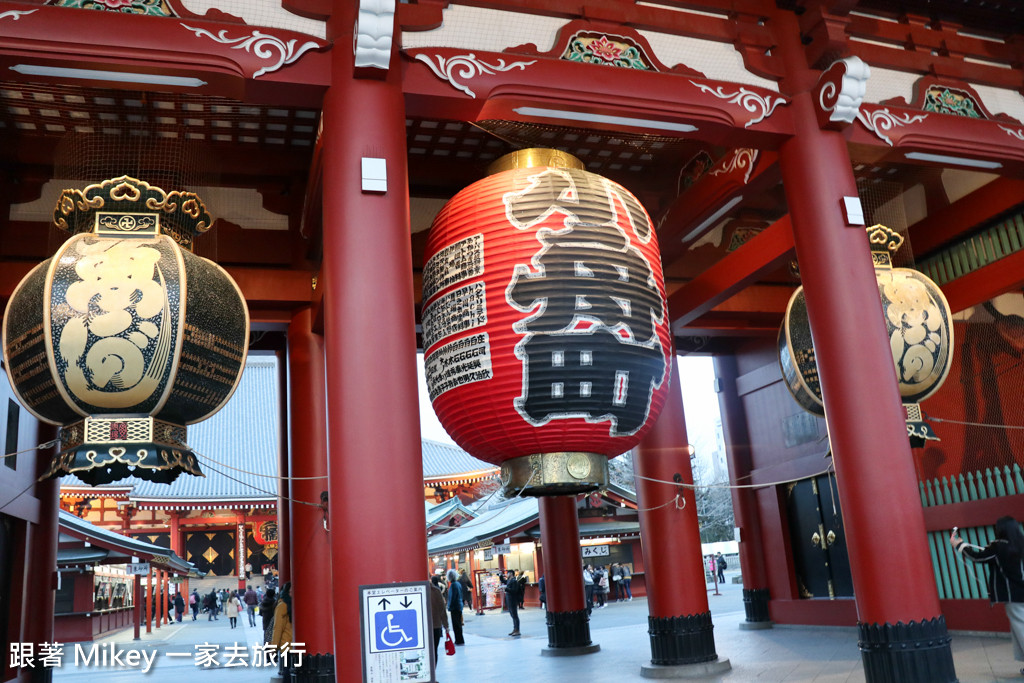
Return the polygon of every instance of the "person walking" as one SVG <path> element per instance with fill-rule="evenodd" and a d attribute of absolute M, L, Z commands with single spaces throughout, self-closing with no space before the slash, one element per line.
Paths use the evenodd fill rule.
<path fill-rule="evenodd" d="M 435 662 L 438 662 L 438 647 L 443 632 L 448 634 L 449 630 L 448 619 L 445 599 L 441 589 L 441 576 L 435 575 L 430 578 L 431 584 L 429 600 L 433 633 Z"/>
<path fill-rule="evenodd" d="M 724 584 L 725 580 L 724 573 L 728 566 L 726 560 L 721 552 L 718 552 L 716 556 L 716 563 L 718 578 L 718 583 Z"/>
<path fill-rule="evenodd" d="M 196 622 L 200 607 L 200 597 L 198 593 L 197 589 L 193 589 L 189 599 L 191 609 L 192 613 L 192 620 Z"/>
<path fill-rule="evenodd" d="M 458 582 L 456 573 L 454 569 L 449 569 L 447 576 L 449 584 L 448 589 L 447 607 L 451 617 L 451 628 L 454 633 L 454 641 L 456 645 L 465 645 L 463 633 L 463 611 L 464 605 L 462 595 L 462 587 Z"/>
<path fill-rule="evenodd" d="M 180 592 L 176 592 L 173 600 L 174 604 L 174 609 L 177 623 L 181 623 L 185 607 L 184 599 Z"/>
<path fill-rule="evenodd" d="M 960 538 L 955 527 L 949 539 L 952 546 L 961 556 L 988 568 L 988 591 L 991 604 L 1003 603 L 1010 624 L 1013 653 L 1015 661 L 1024 661 L 1024 533 L 1016 519 L 1005 515 L 997 520 L 995 526 L 995 539 L 984 548 L 968 544 Z M 1024 667 L 1020 671 L 1024 676 Z"/>
<path fill-rule="evenodd" d="M 242 605 L 237 596 L 232 594 L 228 596 L 228 597 L 224 604 L 224 614 L 228 617 L 230 624 L 230 628 L 234 629 L 237 624 L 237 618 L 239 613 L 242 609 Z"/>
<path fill-rule="evenodd" d="M 542 608 L 546 609 L 546 583 L 545 578 L 542 574 L 538 580 L 539 592 L 539 596 L 540 604 Z"/>
<path fill-rule="evenodd" d="M 463 590 L 463 597 L 465 605 L 472 611 L 473 607 L 473 596 L 472 581 L 469 577 L 465 569 L 462 569 L 458 580 Z"/>
<path fill-rule="evenodd" d="M 621 569 L 618 563 L 612 563 L 610 570 L 610 577 L 612 593 L 612 598 L 614 601 L 618 601 L 622 599 L 621 590 Z"/>
<path fill-rule="evenodd" d="M 243 603 L 244 603 L 250 627 L 256 627 L 256 608 L 259 603 L 259 599 L 256 593 L 252 588 L 250 584 L 243 596 Z"/>
<path fill-rule="evenodd" d="M 215 592 L 212 589 L 211 592 L 204 597 L 204 605 L 207 609 L 208 617 L 208 621 L 213 620 L 217 620 L 217 597 Z"/>
<path fill-rule="evenodd" d="M 509 613 L 512 619 L 513 629 L 509 634 L 511 636 L 520 636 L 520 621 L 518 613 L 522 591 L 522 584 L 516 576 L 514 570 L 509 570 L 506 580 L 505 587 L 506 600 Z"/>

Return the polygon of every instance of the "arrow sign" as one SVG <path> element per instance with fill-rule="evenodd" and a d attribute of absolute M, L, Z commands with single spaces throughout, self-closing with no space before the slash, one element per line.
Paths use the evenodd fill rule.
<path fill-rule="evenodd" d="M 400 603 L 402 607 L 407 608 L 412 604 L 412 601 L 407 597 Z"/>
<path fill-rule="evenodd" d="M 389 601 L 385 598 L 381 598 L 381 599 L 382 600 L 378 601 L 378 605 L 382 606 L 385 609 L 387 609 L 389 605 Z"/>

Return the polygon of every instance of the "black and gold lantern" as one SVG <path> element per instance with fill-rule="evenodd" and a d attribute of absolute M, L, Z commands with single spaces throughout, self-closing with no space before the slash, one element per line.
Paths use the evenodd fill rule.
<path fill-rule="evenodd" d="M 940 388 L 950 369 L 954 341 L 951 310 L 940 288 L 924 274 L 913 269 L 892 267 L 892 256 L 903 244 L 903 236 L 881 224 L 866 228 L 900 392 L 906 412 L 908 436 L 915 447 L 922 446 L 925 440 L 938 440 L 930 426 L 924 422 L 919 403 Z M 784 379 L 793 396 L 805 410 L 821 416 L 824 412 L 802 286 L 791 297 L 779 336 L 780 362 Z"/>
<path fill-rule="evenodd" d="M 191 253 L 192 239 L 210 228 L 212 219 L 198 196 L 189 192 L 168 192 L 126 175 L 78 190 L 63 190 L 54 212 L 54 225 L 72 234 L 51 259 L 36 266 L 15 289 L 4 316 L 3 347 L 6 369 L 19 401 L 40 420 L 61 426 L 59 452 L 45 476 L 73 474 L 91 485 L 104 484 L 130 476 L 169 484 L 182 472 L 203 476 L 195 456 L 186 444 L 186 425 L 208 418 L 226 403 L 237 385 L 246 358 L 249 323 L 245 300 L 234 281 L 216 264 Z"/>

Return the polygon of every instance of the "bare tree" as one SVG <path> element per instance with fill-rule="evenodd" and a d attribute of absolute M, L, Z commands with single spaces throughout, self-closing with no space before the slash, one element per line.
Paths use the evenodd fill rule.
<path fill-rule="evenodd" d="M 702 542 L 707 543 L 733 540 L 735 524 L 731 493 L 727 481 L 715 482 L 709 461 L 691 458 L 695 489 L 696 504 Z"/>

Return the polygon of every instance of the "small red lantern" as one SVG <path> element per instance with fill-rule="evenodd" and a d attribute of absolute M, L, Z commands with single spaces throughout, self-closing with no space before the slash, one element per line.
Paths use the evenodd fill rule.
<path fill-rule="evenodd" d="M 583 492 L 607 485 L 607 460 L 634 447 L 661 411 L 669 384 L 668 364 L 672 350 L 659 252 L 651 220 L 636 198 L 618 184 L 583 170 L 580 161 L 555 150 L 520 150 L 496 162 L 499 171 L 461 191 L 438 213 L 428 239 L 423 284 L 423 342 L 428 389 L 440 422 L 462 448 L 482 460 L 501 465 L 505 490 L 537 495 Z"/>

